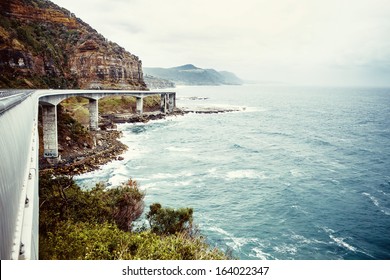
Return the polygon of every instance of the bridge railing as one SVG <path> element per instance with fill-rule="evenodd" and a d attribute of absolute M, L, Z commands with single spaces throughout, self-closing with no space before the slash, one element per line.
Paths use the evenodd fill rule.
<path fill-rule="evenodd" d="M 10 109 L 23 101 L 29 96 L 31 95 L 31 92 L 10 91 L 0 91 L 0 114 L 2 114 L 6 111 Z"/>

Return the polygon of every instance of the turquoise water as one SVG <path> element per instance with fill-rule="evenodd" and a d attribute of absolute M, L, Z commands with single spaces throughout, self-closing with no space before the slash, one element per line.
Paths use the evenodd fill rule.
<path fill-rule="evenodd" d="M 147 194 L 145 200 L 147 206 L 154 202 L 159 202 L 164 206 L 177 207 L 193 207 L 195 212 L 195 222 L 211 244 L 227 250 L 232 250 L 234 256 L 241 259 L 390 259 L 390 89 L 354 88 L 319 88 L 244 86 L 200 87 L 183 87 L 177 89 L 177 107 L 211 107 L 234 108 L 240 111 L 221 114 L 192 114 L 144 124 L 125 124 L 120 127 L 124 132 L 123 142 L 129 146 L 129 150 L 124 156 L 126 160 L 105 165 L 101 170 L 80 176 L 76 180 L 83 185 L 90 186 L 99 181 L 114 185 L 131 177 L 138 180 Z"/>

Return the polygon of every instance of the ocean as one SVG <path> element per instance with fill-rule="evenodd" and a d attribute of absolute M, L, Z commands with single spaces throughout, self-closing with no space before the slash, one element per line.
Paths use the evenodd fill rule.
<path fill-rule="evenodd" d="M 125 124 L 118 126 L 123 132 L 122 141 L 129 146 L 123 161 L 116 161 L 103 166 L 100 170 L 78 176 L 76 180 L 81 186 L 90 187 L 101 181 L 112 187 L 131 177 L 139 182 L 142 189 L 146 191 L 145 213 L 151 203 L 158 202 L 164 206 L 176 208 L 191 206 L 194 210 L 194 222 L 210 244 L 232 253 L 233 257 L 246 260 L 257 259 L 293 259 L 316 260 L 351 259 L 390 259 L 390 88 L 341 88 L 244 85 L 240 86 L 226 86 L 180 87 L 176 89 L 178 107 L 195 108 L 221 108 L 238 110 L 234 112 L 215 114 L 188 114 L 142 124 Z"/>

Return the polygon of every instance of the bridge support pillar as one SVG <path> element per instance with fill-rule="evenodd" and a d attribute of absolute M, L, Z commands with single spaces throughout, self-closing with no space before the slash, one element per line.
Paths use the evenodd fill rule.
<path fill-rule="evenodd" d="M 89 127 L 90 131 L 97 131 L 98 129 L 98 100 L 89 99 L 89 115 L 90 113 Z"/>
<path fill-rule="evenodd" d="M 139 114 L 143 114 L 143 97 L 136 97 L 136 113 Z"/>
<path fill-rule="evenodd" d="M 167 103 L 168 105 L 167 98 L 167 94 L 163 93 L 162 95 L 161 93 L 161 111 L 162 113 L 166 113 L 167 111 Z"/>
<path fill-rule="evenodd" d="M 57 128 L 57 105 L 42 105 L 42 115 L 43 133 L 44 153 L 44 157 L 49 158 L 58 158 L 58 151 Z"/>
<path fill-rule="evenodd" d="M 168 94 L 169 98 L 168 96 L 169 101 L 168 108 L 169 112 L 173 112 L 173 111 L 176 106 L 176 98 L 175 93 L 172 93 Z"/>

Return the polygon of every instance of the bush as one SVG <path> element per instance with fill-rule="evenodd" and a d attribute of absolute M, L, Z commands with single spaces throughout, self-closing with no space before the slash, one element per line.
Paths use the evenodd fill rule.
<path fill-rule="evenodd" d="M 152 204 L 147 215 L 152 229 L 136 233 L 131 232 L 131 223 L 142 214 L 144 203 L 144 192 L 140 191 L 137 182 L 131 179 L 115 188 L 107 189 L 102 183 L 90 190 L 81 190 L 69 176 L 54 176 L 48 173 L 40 175 L 40 214 L 39 255 L 40 259 L 81 259 L 100 260 L 123 259 L 134 260 L 138 259 L 147 260 L 212 260 L 227 259 L 226 255 L 217 249 L 212 249 L 201 236 L 193 233 L 192 220 L 193 210 L 189 208 L 183 208 L 176 210 L 169 208 L 164 208 L 159 204 Z"/>
<path fill-rule="evenodd" d="M 69 220 L 80 222 L 105 223 L 103 222 L 115 223 L 121 230 L 130 230 L 132 222 L 141 216 L 144 205 L 143 203 L 144 193 L 140 191 L 136 182 L 132 180 L 116 188 L 111 189 L 107 191 L 104 185 L 99 184 L 93 189 L 86 191 L 82 190 L 76 185 L 71 177 L 65 176 L 59 176 L 55 177 L 51 174 L 46 174 L 40 176 L 40 235 L 45 235 L 53 231 L 57 227 L 57 223 Z"/>
<path fill-rule="evenodd" d="M 145 193 L 140 191 L 139 187 L 137 182 L 130 179 L 125 183 L 118 187 L 110 189 L 107 193 L 107 197 L 110 199 L 109 204 L 112 210 L 113 218 L 117 226 L 121 229 L 125 231 L 130 231 L 131 229 L 132 222 L 139 218 L 143 212 L 144 206 L 143 200 Z"/>
<path fill-rule="evenodd" d="M 170 208 L 162 208 L 161 204 L 155 203 L 150 206 L 150 210 L 146 216 L 149 222 L 152 232 L 162 235 L 165 235 L 179 233 L 187 233 L 191 234 L 192 230 L 193 212 L 193 208 L 181 208 L 177 210 Z"/>
<path fill-rule="evenodd" d="M 224 253 L 216 249 L 211 249 L 200 236 L 195 238 L 182 234 L 163 236 L 158 235 L 149 231 L 136 234 L 122 231 L 116 226 L 108 223 L 99 224 L 86 222 L 75 223 L 69 220 L 59 224 L 56 231 L 41 239 L 40 250 L 41 259 L 106 260 L 124 259 L 133 260 L 219 260 L 228 258 Z"/>

